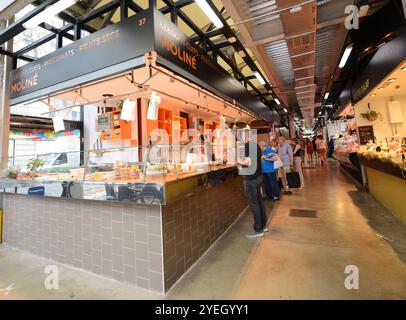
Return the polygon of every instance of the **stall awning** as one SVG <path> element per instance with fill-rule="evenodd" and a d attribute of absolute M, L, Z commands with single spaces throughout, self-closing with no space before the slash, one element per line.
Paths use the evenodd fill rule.
<path fill-rule="evenodd" d="M 250 94 L 243 85 L 230 75 L 215 62 L 186 36 L 180 29 L 157 10 L 149 9 L 127 19 L 98 31 L 84 38 L 74 42 L 22 67 L 12 71 L 11 75 L 10 92 L 11 104 L 15 104 L 47 96 L 47 95 L 78 86 L 132 69 L 145 66 L 145 53 L 157 51 L 157 63 L 211 92 L 269 122 L 278 121 L 279 117 L 267 106 L 256 97 Z"/>

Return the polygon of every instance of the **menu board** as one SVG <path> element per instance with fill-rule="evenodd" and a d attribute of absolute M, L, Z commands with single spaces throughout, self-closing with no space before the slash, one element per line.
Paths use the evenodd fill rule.
<path fill-rule="evenodd" d="M 358 128 L 360 143 L 362 145 L 366 145 L 371 139 L 374 143 L 375 141 L 374 133 L 373 129 L 373 126 L 360 126 Z"/>

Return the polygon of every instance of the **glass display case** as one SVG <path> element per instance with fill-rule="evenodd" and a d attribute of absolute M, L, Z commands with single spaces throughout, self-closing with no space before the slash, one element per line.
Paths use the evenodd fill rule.
<path fill-rule="evenodd" d="M 8 163 L 18 163 L 19 167 L 10 167 L 1 174 L 0 187 L 2 192 L 85 199 L 102 200 L 128 200 L 143 203 L 165 203 L 165 186 L 168 184 L 205 174 L 205 175 L 236 166 L 235 157 L 237 153 L 235 148 L 224 146 L 198 144 L 176 145 L 157 145 L 115 148 L 100 150 L 91 150 L 83 152 L 68 152 L 41 154 L 30 156 L 13 157 Z"/>
<path fill-rule="evenodd" d="M 334 152 L 333 157 L 340 162 L 341 165 L 344 166 L 354 172 L 357 173 L 361 172 L 361 170 L 357 153 L 359 150 L 359 144 L 358 137 L 354 134 L 345 133 L 341 138 L 335 140 L 334 147 Z M 358 174 L 355 178 L 359 179 Z"/>
<path fill-rule="evenodd" d="M 376 164 L 373 166 L 378 167 L 383 169 L 385 167 L 387 171 L 401 173 L 400 175 L 405 179 L 406 163 L 405 159 L 406 157 L 406 137 L 401 137 L 400 135 L 396 135 L 389 139 L 385 139 L 378 142 L 369 141 L 368 144 L 359 151 L 359 155 L 363 160 L 363 164 L 368 165 Z"/>

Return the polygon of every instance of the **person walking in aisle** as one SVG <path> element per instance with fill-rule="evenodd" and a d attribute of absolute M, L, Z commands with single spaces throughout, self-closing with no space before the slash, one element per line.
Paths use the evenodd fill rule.
<path fill-rule="evenodd" d="M 316 142 L 316 138 L 315 136 L 312 140 L 313 152 L 315 156 L 316 163 L 318 163 L 318 158 L 317 147 Z"/>
<path fill-rule="evenodd" d="M 311 162 L 313 161 L 313 155 L 314 151 L 312 141 L 310 139 L 306 139 L 306 152 L 308 157 L 308 161 Z"/>
<path fill-rule="evenodd" d="M 253 230 L 247 233 L 245 237 L 252 238 L 263 237 L 265 232 L 269 231 L 266 227 L 267 217 L 261 191 L 261 186 L 263 182 L 262 171 L 262 153 L 259 146 L 251 137 L 250 130 L 243 130 L 241 138 L 244 143 L 244 148 L 245 158 L 237 162 L 241 166 L 240 170 L 240 174 L 244 176 L 244 187 L 248 200 L 248 202 L 253 214 L 254 222 Z"/>
<path fill-rule="evenodd" d="M 303 137 L 299 137 L 301 138 L 298 138 L 299 144 L 301 148 L 301 158 L 302 164 L 304 163 L 305 159 L 305 139 L 304 141 Z"/>
<path fill-rule="evenodd" d="M 302 168 L 302 160 L 301 156 L 302 152 L 302 147 L 300 143 L 298 138 L 295 138 L 294 141 L 294 149 L 293 153 L 294 161 L 294 170 L 299 173 L 301 184 L 301 190 L 304 186 L 304 180 Z"/>
<path fill-rule="evenodd" d="M 278 139 L 279 142 L 278 155 L 281 160 L 283 164 L 283 167 L 279 169 L 280 175 L 282 179 L 284 194 L 289 195 L 293 193 L 289 190 L 289 186 L 287 180 L 286 174 L 290 172 L 291 172 L 291 168 L 293 165 L 293 151 L 291 146 L 286 140 L 284 137 L 280 136 Z"/>
<path fill-rule="evenodd" d="M 277 148 L 278 144 L 276 140 L 271 140 L 271 147 L 267 146 L 264 142 L 261 143 L 262 157 L 262 170 L 264 181 L 265 191 L 269 199 L 276 201 L 280 199 L 280 190 L 277 175 L 277 168 L 276 170 L 274 164 L 278 157 L 277 152 Z"/>
<path fill-rule="evenodd" d="M 335 150 L 335 147 L 334 136 L 331 136 L 329 141 L 328 144 L 328 152 L 327 157 L 333 159 L 334 159 L 333 155 Z"/>
<path fill-rule="evenodd" d="M 319 135 L 317 138 L 316 142 L 317 150 L 318 155 L 321 161 L 322 166 L 324 166 L 325 163 L 326 165 L 327 158 L 326 160 L 327 145 L 326 141 L 322 135 Z"/>

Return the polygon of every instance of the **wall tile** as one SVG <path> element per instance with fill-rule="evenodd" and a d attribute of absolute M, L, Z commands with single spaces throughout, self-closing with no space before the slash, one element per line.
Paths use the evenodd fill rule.
<path fill-rule="evenodd" d="M 161 223 L 159 206 L 142 206 L 135 204 L 92 201 L 82 201 L 52 198 L 32 197 L 7 194 L 3 196 L 4 220 L 4 240 L 10 245 L 80 268 L 111 278 L 133 284 L 146 289 L 161 291 L 163 283 L 161 247 Z"/>

